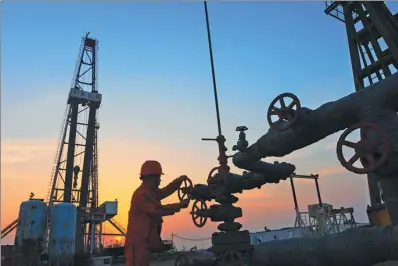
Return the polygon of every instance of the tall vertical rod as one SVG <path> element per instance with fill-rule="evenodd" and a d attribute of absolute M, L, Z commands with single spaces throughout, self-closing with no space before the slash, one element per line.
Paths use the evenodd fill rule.
<path fill-rule="evenodd" d="M 206 20 L 207 31 L 209 50 L 211 63 L 212 77 L 213 86 L 214 92 L 215 104 L 217 117 L 218 133 L 220 135 L 222 135 L 221 129 L 221 125 L 219 109 L 218 98 L 216 82 L 213 55 L 211 37 L 210 30 L 208 12 L 207 7 L 207 3 L 208 2 L 204 1 L 204 5 Z"/>
<path fill-rule="evenodd" d="M 294 202 L 294 207 L 296 211 L 297 213 L 299 209 L 298 205 L 297 198 L 297 197 L 294 184 L 293 178 L 294 177 L 290 176 L 290 180 L 292 191 Z"/>
<path fill-rule="evenodd" d="M 323 207 L 323 205 L 322 201 L 319 187 L 318 178 L 313 179 L 315 180 L 315 184 L 317 193 L 318 200 L 320 207 Z"/>

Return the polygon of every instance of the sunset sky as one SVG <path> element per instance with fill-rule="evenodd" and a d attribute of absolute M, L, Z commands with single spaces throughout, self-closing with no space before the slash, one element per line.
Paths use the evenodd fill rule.
<path fill-rule="evenodd" d="M 201 141 L 201 137 L 216 138 L 217 130 L 204 13 L 202 2 L 147 3 L 131 2 L 72 2 L 54 3 L 2 2 L 1 87 L 2 91 L 1 196 L 1 228 L 5 226 L 17 217 L 19 206 L 33 191 L 37 197 L 46 197 L 65 105 L 82 37 L 88 31 L 99 40 L 99 90 L 104 96 L 99 116 L 100 127 L 100 201 L 119 199 L 119 214 L 116 219 L 126 227 L 131 195 L 140 182 L 138 175 L 141 162 L 150 159 L 159 160 L 163 165 L 165 174 L 163 185 L 182 174 L 186 174 L 196 183 L 205 183 L 209 170 L 217 165 L 217 147 L 215 143 Z M 315 108 L 327 101 L 334 100 L 353 92 L 353 79 L 344 24 L 324 14 L 324 2 L 271 3 L 263 2 L 240 3 L 236 2 L 208 3 L 223 131 L 230 151 L 237 139 L 235 126 L 246 125 L 248 138 L 251 144 L 268 130 L 266 111 L 272 99 L 282 92 L 294 92 L 306 107 Z M 369 201 L 365 177 L 350 173 L 340 166 L 335 153 L 337 134 L 279 160 L 295 164 L 299 174 L 319 173 L 323 201 L 337 206 L 354 207 L 356 221 L 367 222 L 365 209 Z M 266 226 L 271 229 L 294 225 L 294 217 L 292 193 L 288 181 L 243 193 L 238 204 L 243 210 L 242 226 L 252 231 L 260 231 Z M 189 209 L 165 219 L 163 238 L 169 238 L 172 233 L 190 238 L 210 236 L 217 224 L 209 222 L 203 229 L 196 228 L 191 221 Z M 316 203 L 316 192 L 313 182 L 296 181 L 300 208 L 305 212 L 308 204 Z M 398 9 L 398 4 L 388 4 L 395 13 Z M 13 235 L 5 238 L 5 243 L 12 243 Z M 174 195 L 165 202 L 176 201 L 178 196 Z M 273 157 L 265 161 L 274 162 Z"/>

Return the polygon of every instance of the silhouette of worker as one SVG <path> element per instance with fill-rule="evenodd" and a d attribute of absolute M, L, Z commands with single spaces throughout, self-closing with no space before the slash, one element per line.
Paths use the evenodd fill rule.
<path fill-rule="evenodd" d="M 140 178 L 142 183 L 133 194 L 130 207 L 125 247 L 126 266 L 149 266 L 151 256 L 152 252 L 161 252 L 163 248 L 161 237 L 161 233 L 163 220 L 162 217 L 172 215 L 179 211 L 183 208 L 187 208 L 189 204 L 189 200 L 183 200 L 178 203 L 162 205 L 161 200 L 169 196 L 179 189 L 183 181 L 187 179 L 187 176 L 183 175 L 179 177 L 163 188 L 159 187 L 163 173 L 161 164 L 156 161 L 145 161 L 141 168 Z"/>

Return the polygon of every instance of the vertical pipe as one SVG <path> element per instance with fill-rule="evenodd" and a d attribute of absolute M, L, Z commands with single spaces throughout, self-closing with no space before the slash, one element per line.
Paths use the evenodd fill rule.
<path fill-rule="evenodd" d="M 293 178 L 294 177 L 290 176 L 290 180 L 292 191 L 294 202 L 294 207 L 297 213 L 299 209 L 298 206 L 297 197 L 296 195 L 295 188 L 293 180 Z"/>
<path fill-rule="evenodd" d="M 322 201 L 319 187 L 318 179 L 318 175 L 316 175 L 314 179 L 315 180 L 315 184 L 317 193 L 318 201 L 321 208 L 323 204 L 322 205 Z"/>

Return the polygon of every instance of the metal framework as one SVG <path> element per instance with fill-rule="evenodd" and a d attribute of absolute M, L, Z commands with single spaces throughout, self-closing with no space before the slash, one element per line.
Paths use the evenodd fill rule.
<path fill-rule="evenodd" d="M 322 206 L 322 202 L 319 187 L 318 181 L 319 175 L 301 175 L 293 174 L 293 175 L 289 177 L 290 181 L 294 203 L 295 212 L 296 216 L 295 218 L 294 227 L 297 227 L 301 229 L 301 234 L 306 235 L 310 232 L 309 227 L 309 223 L 307 215 L 307 212 L 300 212 L 297 197 L 296 191 L 294 183 L 294 179 L 313 179 L 315 182 L 318 201 L 320 206 Z"/>
<path fill-rule="evenodd" d="M 383 1 L 327 1 L 326 6 L 325 13 L 345 23 L 350 53 L 355 89 L 357 91 L 384 79 L 398 70 L 398 14 L 393 15 Z M 382 204 L 381 194 L 378 186 L 377 177 L 372 174 L 368 174 L 368 182 L 371 206 L 376 206 Z"/>
<path fill-rule="evenodd" d="M 57 203 L 66 202 L 75 204 L 78 211 L 77 215 L 79 223 L 76 229 L 76 247 L 75 251 L 78 263 L 85 263 L 86 256 L 102 251 L 102 239 L 104 235 L 116 235 L 125 236 L 126 230 L 113 218 L 117 213 L 117 201 L 107 201 L 99 206 L 98 175 L 98 134 L 99 124 L 97 120 L 98 110 L 101 104 L 102 96 L 98 91 L 97 82 L 97 62 L 98 40 L 88 37 L 89 33 L 83 38 L 74 76 L 69 93 L 57 151 L 54 161 L 54 168 L 50 179 L 47 197 L 47 201 L 49 209 Z M 18 218 L 1 230 L 1 239 L 18 227 Z M 107 234 L 102 232 L 103 222 L 109 222 L 120 234 Z M 44 244 L 47 253 L 51 252 L 48 243 L 50 226 L 47 226 Z M 50 214 L 48 211 L 47 225 L 51 224 Z M 35 196 L 31 193 L 31 199 Z"/>
<path fill-rule="evenodd" d="M 98 95 L 98 99 L 102 99 L 96 88 L 96 57 L 97 41 L 86 36 L 83 40 L 74 80 L 71 91 L 69 95 L 67 109 L 57 154 L 54 172 L 51 181 L 47 197 L 50 207 L 53 203 L 62 202 L 70 202 L 78 204 L 81 207 L 91 206 L 96 207 L 98 203 L 98 182 L 97 163 L 98 157 L 96 153 L 97 147 L 97 130 L 99 126 L 96 120 L 96 113 L 101 101 L 89 102 L 83 97 L 73 97 L 74 92 L 82 95 L 87 91 L 91 92 L 94 97 Z M 78 184 L 79 174 L 81 174 L 81 185 L 78 189 Z"/>
<path fill-rule="evenodd" d="M 356 226 L 355 220 L 353 216 L 353 208 L 347 208 L 333 209 L 332 205 L 322 202 L 318 180 L 320 176 L 316 174 L 306 175 L 299 175 L 295 174 L 290 177 L 290 179 L 296 215 L 294 226 L 300 228 L 301 232 L 304 236 L 310 233 L 314 236 L 320 236 L 338 233 L 348 228 Z M 314 180 L 317 195 L 318 203 L 314 204 L 308 206 L 308 212 L 300 212 L 298 204 L 296 192 L 293 179 L 310 179 Z M 346 218 L 348 214 L 350 218 Z"/>
<path fill-rule="evenodd" d="M 100 106 L 102 96 L 98 93 L 97 84 L 97 57 L 98 41 L 92 38 L 88 38 L 88 33 L 83 39 L 74 77 L 68 99 L 65 118 L 56 157 L 56 161 L 47 196 L 49 207 L 58 202 L 70 202 L 76 204 L 79 208 L 79 212 L 80 216 L 93 216 L 94 214 L 87 215 L 90 211 L 98 208 L 98 135 L 99 124 L 97 122 L 97 111 Z M 88 221 L 93 219 L 88 218 L 79 229 L 81 238 L 77 239 L 77 252 L 84 252 L 84 242 L 89 248 L 95 237 L 94 223 Z"/>

